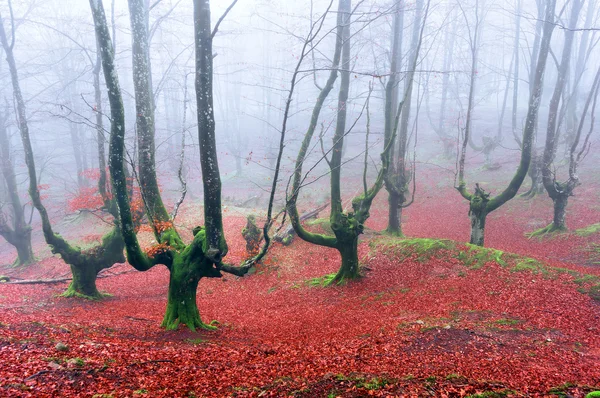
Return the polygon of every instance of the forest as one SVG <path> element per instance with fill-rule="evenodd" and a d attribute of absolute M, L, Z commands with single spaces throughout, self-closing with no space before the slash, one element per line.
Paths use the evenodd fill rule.
<path fill-rule="evenodd" d="M 488 397 L 600 397 L 600 121 L 600 0 L 86 0 L 2 0 L 0 12 L 0 397 Z"/>

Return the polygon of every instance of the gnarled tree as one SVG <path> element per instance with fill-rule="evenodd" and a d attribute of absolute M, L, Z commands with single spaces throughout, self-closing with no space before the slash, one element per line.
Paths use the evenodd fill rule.
<path fill-rule="evenodd" d="M 528 111 L 522 138 L 521 156 L 518 168 L 506 189 L 496 196 L 492 197 L 477 182 L 474 192 L 467 192 L 465 178 L 465 163 L 466 151 L 471 130 L 471 118 L 474 96 L 475 73 L 477 66 L 477 44 L 479 20 L 480 16 L 478 9 L 479 1 L 476 0 L 476 10 L 475 14 L 476 22 L 473 34 L 469 36 L 469 43 L 472 57 L 470 89 L 464 134 L 459 162 L 458 181 L 456 188 L 463 197 L 469 201 L 469 215 L 471 222 L 471 228 L 470 243 L 480 246 L 484 245 L 485 224 L 487 215 L 500 207 L 516 195 L 527 174 L 531 161 L 532 148 L 535 129 L 540 104 L 543 85 L 543 78 L 550 47 L 550 42 L 555 25 L 553 21 L 556 1 L 552 0 L 547 3 L 544 22 L 543 35 L 539 53 L 535 75 L 529 100 Z"/>
<path fill-rule="evenodd" d="M 220 196 L 221 188 L 216 151 L 214 118 L 212 102 L 212 41 L 218 26 L 211 30 L 209 0 L 194 0 L 194 17 L 196 52 L 196 84 L 198 123 L 201 163 L 204 185 L 204 210 L 206 227 L 195 227 L 193 241 L 185 244 L 170 219 L 158 192 L 153 153 L 145 153 L 144 161 L 151 169 L 141 187 L 142 193 L 147 203 L 146 207 L 158 244 L 145 252 L 141 249 L 136 234 L 129 202 L 124 164 L 124 154 L 125 122 L 122 96 L 115 65 L 111 41 L 102 0 L 90 0 L 96 35 L 102 51 L 102 63 L 111 110 L 111 133 L 109 155 L 109 167 L 113 189 L 118 205 L 128 261 L 136 270 L 145 271 L 157 264 L 163 264 L 170 270 L 170 277 L 167 306 L 162 326 L 168 329 L 176 329 L 180 323 L 193 330 L 197 328 L 213 329 L 214 327 L 202 322 L 196 302 L 196 294 L 199 281 L 204 277 L 222 277 L 221 271 L 244 275 L 251 267 L 232 267 L 222 263 L 222 259 L 228 253 L 223 231 Z M 152 95 L 148 47 L 147 3 L 137 0 L 130 0 L 130 6 L 134 55 L 134 77 L 141 79 L 136 86 L 136 105 L 138 112 L 138 126 L 140 134 L 153 132 L 154 115 L 151 103 Z M 154 151 L 152 137 L 144 137 L 146 146 L 142 150 Z"/>
<path fill-rule="evenodd" d="M 0 113 L 0 166 L 7 193 L 7 201 L 10 205 L 8 210 L 0 209 L 0 235 L 17 250 L 17 257 L 12 266 L 28 265 L 35 261 L 31 243 L 31 219 L 26 221 L 25 208 L 21 202 L 19 195 L 19 191 L 14 167 L 10 152 L 11 145 L 7 129 L 7 122 L 8 112 L 4 113 Z M 12 222 L 8 222 L 10 218 Z"/>
<path fill-rule="evenodd" d="M 313 110 L 311 120 L 297 157 L 293 177 L 292 191 L 288 199 L 288 211 L 294 229 L 300 238 L 311 243 L 336 249 L 341 254 L 341 266 L 329 283 L 340 283 L 348 279 L 353 279 L 359 277 L 358 238 L 363 231 L 365 222 L 368 218 L 372 201 L 383 186 L 390 162 L 390 153 L 397 132 L 400 112 L 406 101 L 406 92 L 396 115 L 394 128 L 384 139 L 384 148 L 381 156 L 382 164 L 375 181 L 369 188 L 364 180 L 364 193 L 352 199 L 352 211 L 345 212 L 342 205 L 341 186 L 342 150 L 345 136 L 348 132 L 346 128 L 347 105 L 350 76 L 350 36 L 351 4 L 350 0 L 340 0 L 338 4 L 337 36 L 335 50 L 328 80 L 321 90 Z M 297 200 L 303 179 L 302 170 L 309 146 L 314 134 L 322 107 L 325 100 L 332 89 L 338 73 L 340 69 L 341 80 L 338 98 L 338 108 L 336 126 L 331 151 L 332 155 L 328 163 L 331 174 L 330 186 L 331 192 L 331 200 L 330 223 L 334 236 L 318 234 L 307 231 L 301 223 L 297 207 Z M 417 51 L 420 48 L 424 27 L 421 27 Z"/>
<path fill-rule="evenodd" d="M 553 201 L 554 213 L 552 223 L 546 227 L 533 233 L 534 235 L 567 230 L 565 219 L 568 199 L 572 194 L 575 187 L 580 183 L 576 175 L 577 162 L 574 156 L 581 135 L 582 125 L 578 127 L 575 142 L 570 147 L 570 163 L 569 178 L 564 182 L 558 182 L 552 168 L 553 163 L 556 156 L 560 130 L 559 121 L 559 110 L 568 77 L 576 26 L 584 0 L 573 0 L 569 20 L 569 25 L 565 32 L 564 44 L 556 82 L 552 97 L 550 101 L 543 159 L 541 170 L 544 187 Z M 586 106 L 586 111 L 594 91 L 592 87 Z M 581 118 L 582 124 L 585 118 L 585 112 Z"/>
<path fill-rule="evenodd" d="M 29 179 L 29 193 L 33 204 L 40 214 L 44 238 L 51 248 L 52 252 L 59 255 L 70 266 L 73 278 L 67 290 L 62 296 L 69 297 L 76 296 L 90 298 L 98 298 L 102 296 L 96 286 L 97 274 L 104 269 L 125 261 L 123 253 L 123 242 L 118 224 L 116 222 L 113 229 L 103 237 L 101 243 L 89 249 L 84 250 L 68 242 L 58 234 L 54 232 L 46 209 L 42 202 L 37 182 L 37 174 L 29 131 L 25 102 L 21 91 L 15 59 L 13 53 L 13 46 L 8 41 L 1 16 L 0 17 L 0 40 L 5 51 L 11 77 L 14 98 L 16 106 L 18 126 L 20 133 L 24 150 Z M 115 204 L 110 202 L 106 194 L 103 198 L 106 206 L 116 216 L 116 209 Z"/>

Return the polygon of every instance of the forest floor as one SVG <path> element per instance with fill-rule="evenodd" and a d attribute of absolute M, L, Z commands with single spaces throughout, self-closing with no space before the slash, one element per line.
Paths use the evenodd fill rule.
<path fill-rule="evenodd" d="M 488 217 L 485 246 L 498 250 L 480 250 L 461 243 L 468 240 L 467 204 L 437 170 L 421 173 L 417 201 L 404 212 L 405 241 L 368 232 L 359 247 L 365 277 L 342 286 L 321 287 L 318 279 L 337 270 L 338 253 L 296 239 L 290 247 L 274 246 L 267 260 L 250 277 L 200 281 L 197 301 L 204 321 L 218 320 L 218 331 L 165 331 L 159 327 L 166 303 L 169 272 L 159 265 L 146 273 L 132 272 L 127 265 L 113 266 L 97 284 L 112 296 L 98 302 L 57 298 L 67 284 L 20 285 L 0 284 L 0 396 L 155 397 L 267 397 L 458 396 L 485 397 L 522 396 L 582 396 L 600 387 L 600 233 L 580 230 L 600 221 L 599 180 L 586 181 L 572 198 L 567 218 L 571 232 L 543 239 L 528 239 L 524 234 L 545 226 L 551 218 L 551 203 L 545 194 L 531 200 L 517 198 Z M 57 257 L 48 256 L 26 269 L 1 268 L 0 273 L 15 278 L 53 278 L 69 272 Z M 225 222 L 231 262 L 240 262 L 245 255 L 241 231 L 246 219 L 234 208 L 228 209 Z M 375 203 L 367 226 L 374 232 L 385 228 L 387 207 L 384 192 Z M 200 208 L 187 204 L 180 229 L 186 231 L 201 221 Z M 57 343 L 66 344 L 67 351 L 56 350 Z M 81 230 L 73 226 L 73 237 Z"/>

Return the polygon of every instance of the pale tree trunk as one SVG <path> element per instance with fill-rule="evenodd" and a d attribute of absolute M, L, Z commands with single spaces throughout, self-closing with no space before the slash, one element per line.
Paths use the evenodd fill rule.
<path fill-rule="evenodd" d="M 554 202 L 555 208 L 555 214 L 559 214 L 558 220 L 561 224 L 553 226 L 553 230 L 557 228 L 561 229 L 565 227 L 564 218 L 564 209 L 570 193 L 560 187 L 564 184 L 557 183 L 552 170 L 552 165 L 555 160 L 558 142 L 558 118 L 560 102 L 565 86 L 570 63 L 576 25 L 578 20 L 579 14 L 583 4 L 583 0 L 573 0 L 569 22 L 569 29 L 565 29 L 565 37 L 560 65 L 553 95 L 550 101 L 545 145 L 542 166 L 542 174 L 544 186 L 550 197 Z M 563 194 L 567 194 L 567 198 L 562 198 Z M 567 188 L 567 184 L 562 188 Z M 562 220 L 560 214 L 563 214 Z"/>
<path fill-rule="evenodd" d="M 390 76 L 386 85 L 385 110 L 385 139 L 386 145 L 390 142 L 396 127 L 398 101 L 399 85 L 398 73 L 401 56 L 403 21 L 403 5 L 398 1 L 395 6 L 393 27 L 391 38 L 391 51 Z M 392 162 L 387 173 L 385 180 L 385 187 L 388 193 L 388 224 L 385 232 L 394 235 L 401 236 L 401 231 L 399 210 L 401 203 L 400 193 L 397 187 L 396 182 L 398 171 L 398 166 L 396 162 Z M 392 142 L 390 150 L 390 155 L 393 160 L 395 157 L 395 152 L 396 143 Z"/>
<path fill-rule="evenodd" d="M 54 233 L 47 211 L 41 200 L 37 179 L 37 175 L 30 136 L 25 103 L 20 86 L 16 64 L 11 46 L 8 43 L 1 16 L 0 18 L 0 40 L 5 51 L 10 71 L 17 112 L 18 125 L 24 150 L 29 179 L 29 194 L 33 204 L 40 214 L 43 234 L 53 253 L 59 254 L 62 258 L 72 269 L 76 268 L 73 274 L 73 281 L 63 296 L 67 297 L 78 296 L 95 299 L 102 297 L 95 287 L 95 279 L 98 272 L 102 269 L 107 268 L 118 262 L 124 262 L 123 249 L 123 242 L 118 225 L 110 232 L 104 236 L 101 244 L 86 250 L 71 245 L 58 234 Z M 85 288 L 85 291 L 78 291 L 77 288 Z"/>
<path fill-rule="evenodd" d="M 477 183 L 474 193 L 467 192 L 464 176 L 466 149 L 470 131 L 469 126 L 469 120 L 467 120 L 465 135 L 462 145 L 462 149 L 458 167 L 458 184 L 457 189 L 464 198 L 470 202 L 469 213 L 472 228 L 471 235 L 471 243 L 478 245 L 484 245 L 485 221 L 487 215 L 500 207 L 513 198 L 517 193 L 526 176 L 531 163 L 533 141 L 543 86 L 543 78 L 550 48 L 550 43 L 555 24 L 553 23 L 556 1 L 552 0 L 547 5 L 545 13 L 543 35 L 541 40 L 538 60 L 529 101 L 528 111 L 523 134 L 521 156 L 519 166 L 507 188 L 498 195 L 492 198 Z M 473 38 L 470 42 L 474 60 L 476 58 L 473 44 L 478 41 Z M 476 24 L 475 35 L 477 31 Z"/>
<path fill-rule="evenodd" d="M 10 157 L 10 141 L 6 126 L 6 117 L 0 113 L 0 165 L 3 178 L 6 185 L 7 197 L 11 209 L 10 213 L 12 220 L 12 225 L 10 225 L 4 213 L 0 213 L 0 235 L 17 250 L 17 259 L 13 262 L 13 266 L 28 265 L 35 261 L 32 249 L 31 240 L 31 227 L 25 218 L 24 208 L 21 203 L 17 181 L 13 163 Z"/>
<path fill-rule="evenodd" d="M 388 202 L 390 202 L 387 232 L 394 235 L 402 236 L 401 223 L 401 213 L 400 208 L 407 205 L 408 199 L 408 187 L 410 180 L 410 171 L 406 169 L 411 165 L 407 161 L 408 153 L 407 149 L 409 133 L 409 127 L 410 113 L 412 102 L 412 90 L 415 73 L 414 67 L 409 69 L 405 81 L 405 85 L 404 98 L 398 128 L 398 143 L 393 162 L 395 166 L 394 175 L 390 177 L 394 182 L 394 193 Z M 416 61 L 418 56 L 418 48 L 420 41 L 419 33 L 421 29 L 421 22 L 423 14 L 423 0 L 417 0 L 415 4 L 415 13 L 414 17 L 411 44 L 409 52 L 409 65 L 416 65 Z M 398 206 L 392 206 L 397 200 Z M 397 121 L 398 115 L 395 116 Z"/>

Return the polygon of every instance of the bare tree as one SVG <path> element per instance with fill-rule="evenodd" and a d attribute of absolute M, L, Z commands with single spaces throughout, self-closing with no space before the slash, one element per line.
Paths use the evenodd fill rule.
<path fill-rule="evenodd" d="M 416 0 L 415 5 L 415 13 L 413 23 L 411 45 L 409 52 L 408 72 L 406 72 L 402 106 L 395 115 L 392 108 L 388 109 L 388 88 L 386 88 L 386 128 L 398 129 L 397 137 L 398 141 L 394 149 L 390 167 L 385 177 L 385 186 L 388 193 L 388 199 L 389 207 L 387 233 L 398 236 L 403 236 L 401 224 L 402 209 L 413 203 L 409 193 L 409 185 L 414 176 L 414 168 L 409 159 L 408 145 L 409 137 L 409 125 L 413 86 L 422 38 L 422 32 L 424 27 L 423 16 L 424 4 L 423 0 Z M 391 73 L 395 74 L 396 65 L 392 62 Z M 401 18 L 400 9 L 395 13 L 395 18 Z M 401 40 L 396 35 L 395 40 Z M 397 26 L 398 21 L 393 24 Z"/>
<path fill-rule="evenodd" d="M 582 126 L 577 129 L 575 144 L 570 146 L 570 163 L 569 178 L 564 182 L 558 182 L 552 167 L 556 155 L 559 137 L 559 109 L 564 92 L 569 70 L 576 26 L 584 0 L 573 0 L 569 20 L 569 28 L 565 32 L 564 45 L 556 82 L 552 97 L 550 101 L 542 168 L 543 184 L 554 204 L 554 213 L 552 223 L 546 227 L 531 234 L 538 235 L 567 229 L 565 219 L 568 199 L 572 194 L 574 189 L 579 183 L 576 171 L 578 160 L 575 153 L 581 132 Z M 588 98 L 586 109 L 594 93 L 593 87 Z M 583 123 L 585 113 L 580 117 Z"/>
<path fill-rule="evenodd" d="M 373 199 L 383 186 L 390 162 L 390 152 L 394 144 L 401 112 L 411 90 L 412 79 L 408 80 L 403 99 L 398 106 L 393 130 L 386 132 L 383 150 L 381 154 L 382 165 L 373 184 L 369 188 L 363 179 L 364 193 L 352 199 L 352 212 L 345 212 L 342 205 L 341 184 L 342 150 L 345 136 L 350 131 L 346 129 L 347 107 L 350 72 L 349 68 L 350 56 L 350 31 L 351 7 L 350 0 L 340 0 L 338 6 L 338 14 L 336 44 L 329 78 L 321 90 L 313 110 L 310 124 L 302 142 L 296 161 L 293 177 L 292 191 L 288 199 L 288 212 L 294 228 L 299 237 L 311 243 L 336 249 L 341 254 L 341 265 L 338 271 L 327 283 L 340 283 L 348 279 L 354 279 L 360 275 L 357 249 L 359 236 L 363 231 Z M 307 231 L 301 223 L 297 207 L 297 200 L 303 179 L 302 170 L 309 146 L 316 128 L 323 103 L 331 90 L 337 77 L 338 69 L 341 77 L 336 125 L 331 152 L 331 159 L 327 160 L 331 176 L 330 188 L 331 200 L 330 223 L 334 236 L 318 234 Z M 424 28 L 424 23 L 420 28 L 416 50 L 417 55 L 421 45 Z M 386 107 L 390 110 L 392 99 L 388 98 Z M 414 71 L 416 56 L 409 68 Z M 393 82 L 388 92 L 393 93 Z M 428 1 L 425 16 L 429 9 Z"/>
<path fill-rule="evenodd" d="M 12 266 L 28 265 L 35 261 L 32 249 L 31 240 L 31 220 L 26 220 L 25 207 L 21 202 L 19 195 L 19 188 L 17 182 L 13 161 L 11 159 L 11 146 L 7 127 L 8 109 L 4 112 L 0 112 L 0 166 L 3 178 L 6 185 L 7 202 L 10 206 L 9 211 L 3 208 L 4 202 L 0 207 L 0 235 L 17 250 L 17 258 L 14 262 Z"/>
<path fill-rule="evenodd" d="M 214 326 L 202 322 L 197 306 L 196 297 L 198 283 L 202 277 L 222 277 L 221 271 L 241 275 L 246 274 L 250 267 L 234 267 L 221 263 L 228 251 L 223 232 L 220 197 L 220 180 L 215 145 L 215 129 L 212 102 L 212 41 L 223 16 L 211 31 L 209 0 L 194 0 L 194 19 L 196 46 L 196 89 L 198 108 L 198 128 L 204 187 L 204 207 L 206 227 L 195 227 L 193 241 L 188 244 L 184 243 L 168 215 L 160 197 L 152 198 L 152 205 L 146 205 L 158 243 L 147 251 L 142 251 L 137 238 L 128 197 L 124 160 L 125 156 L 125 116 L 121 91 L 115 66 L 111 40 L 103 5 L 101 0 L 90 0 L 96 35 L 102 51 L 102 63 L 111 111 L 111 129 L 109 166 L 114 194 L 117 202 L 128 261 L 136 270 L 145 271 L 157 264 L 164 264 L 170 270 L 170 277 L 167 307 L 162 326 L 168 329 L 176 329 L 180 323 L 193 330 L 197 328 L 214 329 Z M 147 4 L 138 0 L 129 0 L 133 33 L 132 39 L 138 55 L 134 59 L 139 75 L 143 79 L 136 91 L 136 101 L 146 101 L 135 106 L 144 111 L 144 120 L 138 120 L 151 132 L 153 128 L 153 109 L 149 106 L 151 87 L 147 87 L 149 79 L 148 45 Z M 146 160 L 154 171 L 154 157 L 148 152 Z M 150 186 L 157 186 L 157 181 L 150 181 Z M 148 145 L 147 150 L 154 150 L 153 145 Z"/>
<path fill-rule="evenodd" d="M 543 85 L 543 78 L 550 47 L 550 41 L 555 26 L 554 22 L 554 13 L 556 4 L 556 0 L 550 0 L 547 4 L 542 38 L 537 66 L 530 96 L 527 116 L 523 133 L 521 157 L 518 169 L 506 189 L 496 196 L 492 197 L 476 182 L 473 194 L 466 190 L 465 173 L 465 157 L 471 127 L 470 118 L 473 100 L 474 73 L 476 69 L 477 39 L 477 22 L 469 41 L 472 56 L 471 81 L 467 117 L 459 162 L 458 181 L 456 188 L 463 197 L 469 201 L 469 215 L 471 222 L 471 230 L 470 243 L 480 246 L 484 244 L 485 223 L 487 215 L 500 207 L 515 196 L 526 176 L 530 165 L 534 133 L 540 104 Z M 476 0 L 476 19 L 478 22 L 479 14 L 477 10 L 480 0 Z"/>
<path fill-rule="evenodd" d="M 44 238 L 51 248 L 53 253 L 59 254 L 64 261 L 70 266 L 73 278 L 67 290 L 62 296 L 69 297 L 77 296 L 96 299 L 102 297 L 96 286 L 97 274 L 102 270 L 110 267 L 116 263 L 120 263 L 125 261 L 123 254 L 123 242 L 118 224 L 108 233 L 104 236 L 101 243 L 89 249 L 84 250 L 71 244 L 54 232 L 46 209 L 42 202 L 38 185 L 37 174 L 30 137 L 26 107 L 19 81 L 18 72 L 13 52 L 13 44 L 9 44 L 1 16 L 0 17 L 0 40 L 5 51 L 10 73 L 17 112 L 17 120 L 25 155 L 29 178 L 29 193 L 33 204 L 40 214 Z M 105 204 L 116 216 L 115 202 Z"/>

